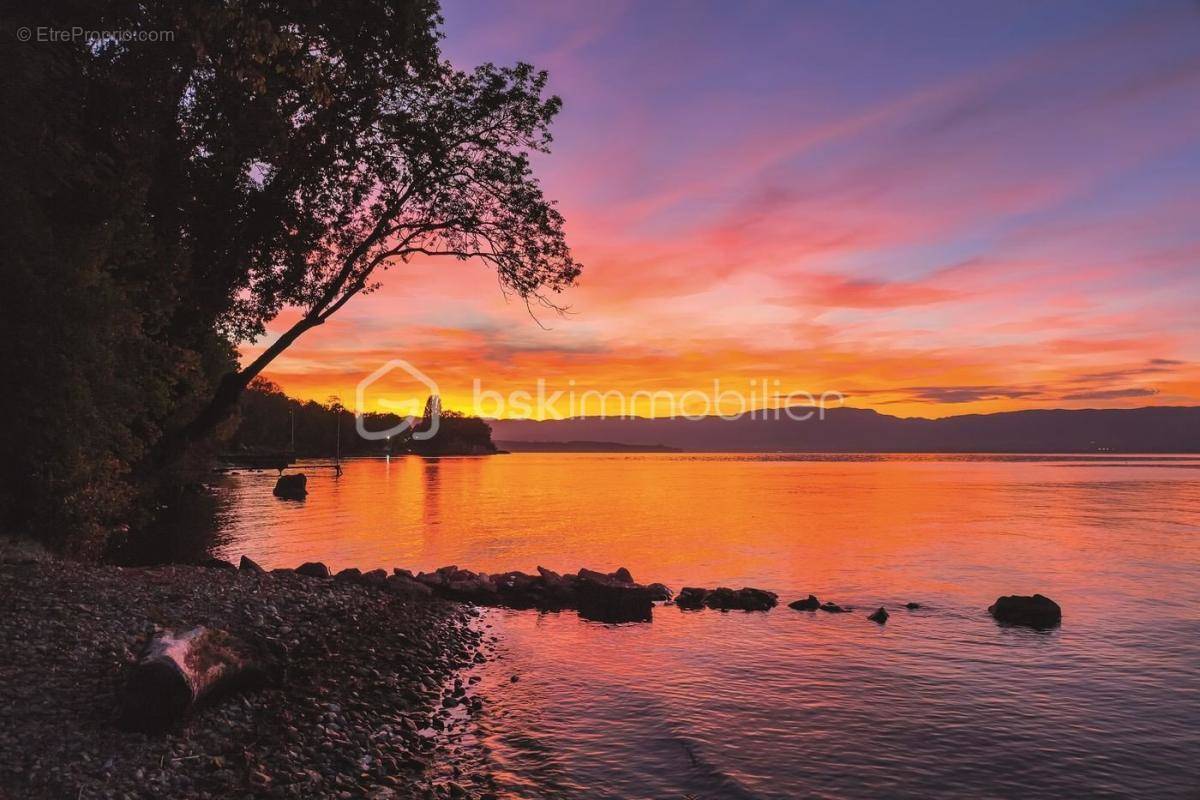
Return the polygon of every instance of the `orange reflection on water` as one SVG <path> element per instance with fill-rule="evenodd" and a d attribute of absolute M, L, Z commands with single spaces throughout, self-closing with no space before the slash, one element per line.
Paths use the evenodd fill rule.
<path fill-rule="evenodd" d="M 832 591 L 890 596 L 953 592 L 968 584 L 981 593 L 1055 582 L 1080 570 L 1123 565 L 1175 547 L 1184 558 L 1196 555 L 1194 541 L 1146 539 L 1144 526 L 1112 517 L 1111 504 L 1168 526 L 1196 508 L 1196 471 L 1177 461 L 1172 468 L 1137 462 L 955 460 L 951 457 L 810 457 L 707 455 L 520 454 L 485 458 L 362 460 L 348 462 L 340 479 L 324 471 L 310 471 L 310 497 L 300 504 L 271 497 L 272 475 L 244 474 L 231 477 L 232 520 L 226 554 L 247 553 L 270 566 L 291 566 L 314 558 L 334 567 L 429 569 L 452 563 L 482 571 L 529 570 L 539 564 L 559 570 L 630 568 L 638 579 L 678 585 L 753 584 L 779 591 Z"/>
<path fill-rule="evenodd" d="M 451 563 L 483 571 L 629 567 L 637 579 L 680 586 L 753 585 L 780 593 L 782 604 L 810 593 L 856 608 L 852 615 L 794 611 L 782 606 L 769 613 L 686 612 L 659 606 L 652 623 L 609 626 L 581 621 L 574 613 L 488 612 L 501 649 L 482 669 L 486 707 L 476 723 L 501 798 L 754 797 L 943 797 L 980 796 L 1046 798 L 1069 796 L 1175 796 L 1193 785 L 1200 625 L 1200 460 L 1022 460 L 936 457 L 526 454 L 499 457 L 349 462 L 341 479 L 310 469 L 310 495 L 303 504 L 272 498 L 273 474 L 241 474 L 229 478 L 226 558 L 245 553 L 271 568 L 319 558 L 333 567 L 428 569 Z M 998 627 L 984 612 L 997 595 L 1036 591 L 1050 595 L 1064 607 L 1063 628 L 1048 633 Z M 883 627 L 863 618 L 878 604 L 893 611 Z"/>

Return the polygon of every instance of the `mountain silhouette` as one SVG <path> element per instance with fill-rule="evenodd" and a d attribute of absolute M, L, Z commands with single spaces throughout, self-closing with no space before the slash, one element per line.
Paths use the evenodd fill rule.
<path fill-rule="evenodd" d="M 867 409 L 841 408 L 827 410 L 822 420 L 815 412 L 808 420 L 798 420 L 773 410 L 735 419 L 705 418 L 583 417 L 554 420 L 490 420 L 495 439 L 506 443 L 603 442 L 629 446 L 658 446 L 696 452 L 1021 452 L 1066 453 L 1108 452 L 1183 453 L 1200 452 L 1200 407 L 1150 407 L 1133 409 L 1039 410 L 964 415 L 935 419 L 895 417 Z"/>

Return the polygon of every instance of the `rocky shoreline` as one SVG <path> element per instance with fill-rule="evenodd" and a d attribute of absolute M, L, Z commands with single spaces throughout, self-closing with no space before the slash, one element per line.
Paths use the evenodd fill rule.
<path fill-rule="evenodd" d="M 587 569 L 565 575 L 540 567 L 537 573 L 480 573 L 449 566 L 427 573 L 345 570 L 333 575 L 320 561 L 268 572 L 245 556 L 238 565 L 212 558 L 202 565 L 129 568 L 50 561 L 0 563 L 0 655 L 0 800 L 20 798 L 250 797 L 493 798 L 491 779 L 478 756 L 457 745 L 484 702 L 462 670 L 485 659 L 495 637 L 485 639 L 476 606 L 577 611 L 582 618 L 602 622 L 650 622 L 655 603 L 672 603 L 673 592 L 661 584 L 640 585 L 624 567 L 608 574 Z M 271 680 L 251 691 L 232 694 L 167 727 L 167 733 L 142 733 L 123 725 L 133 676 L 146 666 L 147 646 L 179 634 L 214 633 L 221 641 L 248 643 L 270 663 Z M 680 610 L 767 611 L 777 606 L 779 596 L 766 590 L 683 587 L 673 602 Z M 1049 628 L 1061 623 L 1061 608 L 1050 599 L 1036 595 L 1000 597 L 988 611 L 999 623 Z M 847 612 L 852 609 L 811 596 L 788 604 L 797 611 Z M 890 615 L 882 606 L 867 618 L 883 626 Z M 137 699 L 144 712 L 160 701 L 144 695 Z"/>
<path fill-rule="evenodd" d="M 0 757 L 0 798 L 276 797 L 487 798 L 488 776 L 460 773 L 454 730 L 480 703 L 458 677 L 463 668 L 484 658 L 485 642 L 472 607 L 431 597 L 416 599 L 345 581 L 317 580 L 289 572 L 232 574 L 213 568 L 180 566 L 126 568 L 45 561 L 30 563 L 0 563 Z M 278 655 L 285 677 L 274 686 L 229 697 L 196 714 L 186 725 L 156 736 L 118 730 L 116 723 L 121 682 L 156 629 L 206 625 L 268 646 Z"/>

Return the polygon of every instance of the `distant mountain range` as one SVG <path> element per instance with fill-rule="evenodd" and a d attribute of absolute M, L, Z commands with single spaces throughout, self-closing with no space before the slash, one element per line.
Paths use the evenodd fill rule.
<path fill-rule="evenodd" d="M 523 441 L 494 440 L 494 444 L 500 449 L 512 452 L 603 452 L 682 452 L 680 448 L 670 447 L 657 444 L 648 445 L 630 444 L 602 441 Z"/>
<path fill-rule="evenodd" d="M 586 443 L 593 452 L 599 443 L 612 444 L 614 449 L 657 448 L 699 452 L 1011 452 L 1074 453 L 1101 452 L 1200 453 L 1200 407 L 1148 407 L 1135 409 L 1041 410 L 965 415 L 934 419 L 896 417 L 864 409 L 836 408 L 802 421 L 769 412 L 768 418 L 745 416 L 732 420 L 712 416 L 692 421 L 684 418 L 586 417 L 558 420 L 490 420 L 494 439 L 510 449 L 554 449 L 571 450 L 571 443 Z"/>

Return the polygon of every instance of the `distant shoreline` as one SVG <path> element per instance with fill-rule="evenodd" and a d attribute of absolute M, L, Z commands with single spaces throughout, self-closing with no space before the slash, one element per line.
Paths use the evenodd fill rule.
<path fill-rule="evenodd" d="M 678 453 L 687 452 L 682 449 L 659 444 L 628 444 L 616 442 L 594 441 L 514 441 L 498 440 L 494 443 L 503 451 L 514 453 L 523 452 L 599 452 L 649 452 Z"/>
<path fill-rule="evenodd" d="M 1158 461 L 1166 459 L 1187 460 L 1200 457 L 1200 451 L 1072 451 L 928 450 L 759 450 L 743 449 L 725 450 L 676 448 L 663 445 L 626 445 L 619 443 L 595 442 L 501 442 L 496 443 L 502 447 L 501 453 L 653 453 L 699 455 L 776 455 L 823 456 L 968 456 L 1039 460 L 1066 457 L 1080 457 L 1098 460 L 1107 458 L 1125 460 L 1141 457 Z"/>
<path fill-rule="evenodd" d="M 862 457 L 919 456 L 962 456 L 966 460 L 1017 460 L 1046 461 L 1077 458 L 1098 462 L 1106 460 L 1188 461 L 1200 458 L 1200 451 L 1044 451 L 882 450 L 842 451 L 824 450 L 695 450 L 665 447 L 623 446 L 619 443 L 595 443 L 602 445 L 611 445 L 611 449 L 574 449 L 574 442 L 541 442 L 532 444 L 548 445 L 544 448 L 527 448 L 525 442 L 515 442 L 513 449 L 502 449 L 486 455 L 469 454 L 428 456 L 412 454 L 392 455 L 393 459 L 410 458 L 429 459 L 462 458 L 485 458 L 496 455 L 545 454 L 561 453 L 566 454 L 609 453 L 730 456 L 735 455 L 836 457 L 843 456 Z M 275 471 L 269 468 L 240 466 L 226 463 L 216 468 L 217 473 Z M 286 468 L 293 470 L 314 462 L 328 463 L 329 458 L 318 456 L 301 456 Z M 372 455 L 356 455 L 342 458 L 341 463 L 385 460 L 388 456 Z"/>
<path fill-rule="evenodd" d="M 580 417 L 547 420 L 513 419 L 488 419 L 493 437 L 510 450 L 559 442 L 557 449 L 567 449 L 567 443 L 602 442 L 616 448 L 670 448 L 680 452 L 830 453 L 963 453 L 1018 454 L 1035 453 L 1104 455 L 1123 454 L 1200 454 L 1200 407 L 1157 407 L 1133 409 L 1083 410 L 1038 410 L 955 416 L 933 419 L 895 417 L 867 409 L 833 408 L 802 418 L 780 413 L 767 416 L 715 417 Z"/>

